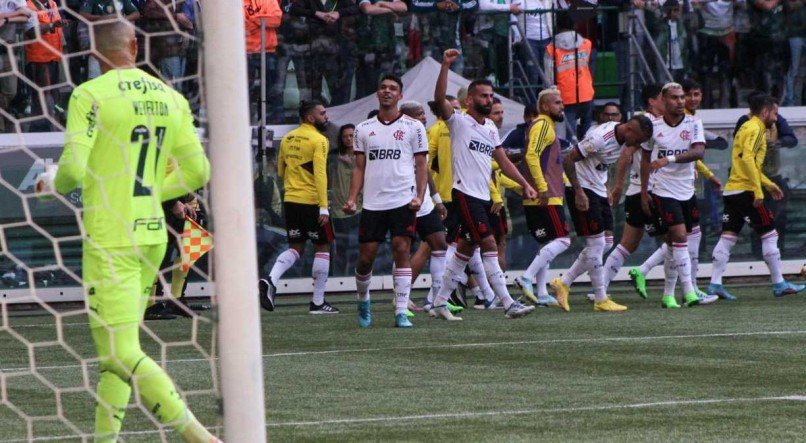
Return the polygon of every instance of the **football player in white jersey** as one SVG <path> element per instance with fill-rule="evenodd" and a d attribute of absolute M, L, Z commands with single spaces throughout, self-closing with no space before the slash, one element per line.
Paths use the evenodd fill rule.
<path fill-rule="evenodd" d="M 607 182 L 609 166 L 624 156 L 627 160 L 619 162 L 620 175 L 623 179 L 629 159 L 629 151 L 624 151 L 624 146 L 638 146 L 652 137 L 652 122 L 648 117 L 640 115 L 633 117 L 625 123 L 609 122 L 600 125 L 566 154 L 563 160 L 563 167 L 571 185 L 567 190 L 566 197 L 576 232 L 581 237 L 585 237 L 586 245 L 568 272 L 560 278 L 555 279 L 550 283 L 556 293 L 558 302 L 564 310 L 569 311 L 568 298 L 571 285 L 578 276 L 585 272 L 589 273 L 594 293 L 594 311 L 614 312 L 625 311 L 627 308 L 612 301 L 608 296 L 602 260 L 605 246 L 605 231 L 613 227 L 613 218 L 611 206 L 617 204 L 620 199 L 620 188 L 616 187 L 608 196 Z"/>
<path fill-rule="evenodd" d="M 463 273 L 476 247 L 480 245 L 484 270 L 490 285 L 501 300 L 507 318 L 519 318 L 535 310 L 533 306 L 525 306 L 513 300 L 506 287 L 506 281 L 498 261 L 497 246 L 490 221 L 491 202 L 489 185 L 492 174 L 492 159 L 497 161 L 503 173 L 522 186 L 524 197 L 531 199 L 538 197 L 536 191 L 522 176 L 508 158 L 501 145 L 497 128 L 487 117 L 493 109 L 493 88 L 488 80 L 476 80 L 468 86 L 468 109 L 466 114 L 454 110 L 446 99 L 447 79 L 449 68 L 459 55 L 459 50 L 449 49 L 444 52 L 440 72 L 434 92 L 437 110 L 450 129 L 453 184 L 452 190 L 453 202 L 458 207 L 460 232 L 456 252 L 447 263 L 442 286 L 434 302 L 434 312 L 437 317 L 449 320 L 460 319 L 451 314 L 446 307 L 449 296 L 457 285 L 458 276 Z"/>
<path fill-rule="evenodd" d="M 402 97 L 403 82 L 397 76 L 387 75 L 382 78 L 376 94 L 379 102 L 379 111 L 378 115 L 357 125 L 354 134 L 354 149 L 356 157 L 349 197 L 343 207 L 347 214 L 355 213 L 358 194 L 363 190 L 363 207 L 359 228 L 359 256 L 356 266 L 356 281 L 358 296 L 358 326 L 364 328 L 371 326 L 370 299 L 369 290 L 374 262 L 380 242 L 386 241 L 387 232 L 391 234 L 395 269 L 393 275 L 395 294 L 395 326 L 403 328 L 414 327 L 406 316 L 412 280 L 410 253 L 411 241 L 416 232 L 416 215 L 422 205 L 427 186 L 427 164 L 426 159 L 428 148 L 425 128 L 420 121 L 404 115 L 398 110 L 398 103 Z"/>
<path fill-rule="evenodd" d="M 428 174 L 428 185 L 425 199 L 420 209 L 417 213 L 417 220 L 416 229 L 421 241 L 419 248 L 411 258 L 413 281 L 424 268 L 426 257 L 430 254 L 429 268 L 432 284 L 426 299 L 428 304 L 433 304 L 433 298 L 441 286 L 445 266 L 447 246 L 445 228 L 443 221 L 447 215 L 447 210 L 441 199 L 431 174 Z M 400 102 L 400 110 L 403 114 L 418 120 L 425 125 L 426 119 L 423 106 L 419 102 L 413 101 Z M 411 302 L 408 308 L 413 309 Z M 427 158 L 427 162 L 431 160 Z"/>
<path fill-rule="evenodd" d="M 642 239 L 645 229 L 650 235 L 654 235 L 654 226 L 650 215 L 644 213 L 641 206 L 640 188 L 640 166 L 642 154 L 640 146 L 627 146 L 623 149 L 625 153 L 617 162 L 617 168 L 611 193 L 621 195 L 625 179 L 623 175 L 627 168 L 620 168 L 622 162 L 630 162 L 629 183 L 624 199 L 625 222 L 620 242 L 609 255 L 604 266 L 607 287 L 616 275 L 626 259 L 637 249 Z M 663 112 L 663 102 L 661 92 L 664 84 L 652 83 L 644 86 L 642 90 L 642 97 L 646 111 L 645 115 L 652 120 L 662 118 Z M 630 276 L 637 291 L 643 298 L 647 298 L 644 274 L 637 273 L 630 270 Z M 615 206 L 619 202 L 610 202 Z"/>
<path fill-rule="evenodd" d="M 651 141 L 643 146 L 641 169 L 641 194 L 642 208 L 646 214 L 654 211 L 653 219 L 658 233 L 664 235 L 669 248 L 666 254 L 664 267 L 666 279 L 662 304 L 663 308 L 680 308 L 674 296 L 674 286 L 679 275 L 684 295 L 684 303 L 688 306 L 697 305 L 700 300 L 691 281 L 691 263 L 687 237 L 692 229 L 693 208 L 690 201 L 694 193 L 695 162 L 703 157 L 705 146 L 704 129 L 701 121 L 685 114 L 685 95 L 681 84 L 671 82 L 662 87 L 662 97 L 664 101 L 664 117 L 654 121 L 654 132 Z"/>

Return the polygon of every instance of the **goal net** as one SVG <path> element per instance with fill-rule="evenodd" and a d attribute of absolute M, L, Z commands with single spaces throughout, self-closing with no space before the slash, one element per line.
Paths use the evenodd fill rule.
<path fill-rule="evenodd" d="M 251 170 L 241 1 L 229 0 L 201 3 L 189 0 L 144 1 L 141 10 L 127 10 L 134 2 L 109 2 L 79 10 L 66 0 L 11 0 L 0 11 L 11 18 L 0 29 L 0 391 L 0 441 L 94 441 L 96 390 L 100 371 L 84 301 L 92 293 L 83 282 L 82 245 L 87 238 L 82 225 L 83 202 L 81 189 L 46 200 L 35 196 L 35 179 L 58 161 L 65 145 L 64 131 L 71 92 L 82 83 L 100 75 L 91 23 L 126 18 L 135 23 L 139 50 L 136 66 L 178 90 L 188 101 L 212 167 L 212 182 L 203 189 L 188 189 L 188 195 L 164 205 L 170 239 L 139 334 L 142 350 L 167 372 L 188 408 L 211 433 L 230 441 L 259 441 L 265 439 L 261 355 L 255 282 L 255 259 L 254 242 L 254 219 L 250 175 L 236 172 Z M 120 441 L 177 441 L 177 433 L 159 420 L 158 408 L 150 407 L 133 390 L 119 437 Z M 213 251 L 191 263 L 182 248 L 198 242 L 189 238 L 208 231 L 215 240 Z M 149 173 L 138 163 L 136 184 L 144 187 Z M 132 144 L 157 142 L 158 134 L 129 140 Z M 211 92 L 212 85 L 224 85 L 221 91 Z"/>

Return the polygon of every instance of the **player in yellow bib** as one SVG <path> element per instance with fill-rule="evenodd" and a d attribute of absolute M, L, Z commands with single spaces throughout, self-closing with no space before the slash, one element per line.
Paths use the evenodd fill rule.
<path fill-rule="evenodd" d="M 91 331 L 99 358 L 100 378 L 97 387 L 95 442 L 113 442 L 117 440 L 134 385 L 142 403 L 161 423 L 175 429 L 186 442 L 213 442 L 218 441 L 198 421 L 183 402 L 170 378 L 161 367 L 144 353 L 140 346 L 139 326 L 166 247 L 166 228 L 161 202 L 184 195 L 203 186 L 209 178 L 209 165 L 193 126 L 193 119 L 187 100 L 160 80 L 134 67 L 137 49 L 134 27 L 125 20 L 94 25 L 95 42 L 103 74 L 75 89 L 69 103 L 65 146 L 57 172 L 47 171 L 37 182 L 37 191 L 67 193 L 78 187 L 82 188 L 84 237 L 82 268 Z M 176 160 L 177 168 L 166 174 L 169 159 Z"/>

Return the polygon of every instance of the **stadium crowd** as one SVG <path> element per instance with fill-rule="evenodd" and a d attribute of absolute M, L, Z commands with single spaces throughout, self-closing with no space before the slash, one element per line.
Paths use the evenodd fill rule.
<path fill-rule="evenodd" d="M 806 9 L 802 0 L 602 0 L 598 5 L 571 0 L 243 0 L 252 97 L 252 121 L 257 123 L 260 85 L 261 20 L 265 21 L 267 121 L 274 124 L 293 120 L 294 110 L 283 107 L 285 90 L 292 87 L 291 73 L 300 100 L 318 100 L 333 106 L 371 94 L 381 73 L 400 74 L 428 55 L 439 61 L 445 48 L 460 47 L 463 53 L 451 69 L 469 78 L 490 78 L 498 89 L 510 83 L 509 42 L 517 65 L 512 71 L 521 90 L 514 95 L 533 102 L 523 90 L 556 83 L 554 68 L 545 64 L 546 48 L 564 44 L 556 39 L 563 30 L 554 11 L 570 8 L 575 11 L 573 28 L 587 41 L 589 75 L 597 80 L 597 58 L 615 56 L 622 103 L 630 74 L 628 51 L 630 33 L 642 38 L 643 30 L 629 21 L 631 12 L 644 21 L 664 63 L 677 82 L 690 77 L 703 84 L 703 107 L 736 107 L 742 105 L 741 91 L 760 90 L 774 95 L 785 106 L 803 104 L 804 59 L 801 55 L 806 28 Z M 0 74 L 15 69 L 18 74 L 0 76 L 0 106 L 8 117 L 30 117 L 23 129 L 32 132 L 52 129 L 47 119 L 34 119 L 44 109 L 58 121 L 63 121 L 64 105 L 71 88 L 99 74 L 98 62 L 88 55 L 91 44 L 86 24 L 118 12 L 138 25 L 140 46 L 139 65 L 172 83 L 198 107 L 198 46 L 195 37 L 200 27 L 201 0 L 10 0 L 0 5 Z M 651 57 L 644 40 L 639 39 L 653 70 L 663 72 L 659 59 Z M 0 132 L 14 130 L 0 118 Z M 37 97 L 31 85 L 37 86 L 44 96 Z"/>

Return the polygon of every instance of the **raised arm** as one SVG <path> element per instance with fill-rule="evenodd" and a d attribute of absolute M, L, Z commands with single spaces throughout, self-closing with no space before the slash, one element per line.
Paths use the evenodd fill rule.
<path fill-rule="evenodd" d="M 436 103 L 436 107 L 439 114 L 438 117 L 447 120 L 452 116 L 455 111 L 446 99 L 448 76 L 449 69 L 453 62 L 459 57 L 460 53 L 457 49 L 449 49 L 444 52 L 440 71 L 435 88 L 434 97 Z"/>

